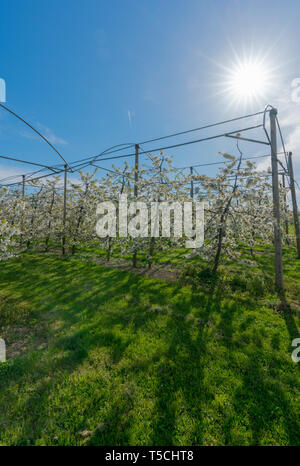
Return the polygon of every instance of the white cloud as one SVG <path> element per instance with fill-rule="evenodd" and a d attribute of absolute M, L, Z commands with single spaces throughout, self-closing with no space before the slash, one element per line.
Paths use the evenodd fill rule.
<path fill-rule="evenodd" d="M 67 141 L 60 137 L 59 137 L 56 135 L 54 133 L 51 129 L 44 125 L 38 122 L 37 125 L 43 135 L 53 144 L 63 145 L 67 145 L 68 143 Z"/>
<path fill-rule="evenodd" d="M 271 167 L 270 158 L 267 158 L 266 156 L 266 158 L 256 164 L 258 170 L 261 171 L 265 171 L 269 169 Z"/>
<path fill-rule="evenodd" d="M 129 109 L 128 111 L 128 117 L 130 128 L 131 126 L 131 113 Z"/>
<path fill-rule="evenodd" d="M 22 179 L 20 175 L 25 174 L 30 172 L 30 168 L 22 166 L 18 167 L 14 167 L 8 166 L 1 164 L 0 167 L 0 177 L 1 185 L 3 181 L 3 185 L 4 184 L 12 182 L 18 182 Z M 6 181 L 4 179 L 8 178 Z"/>
<path fill-rule="evenodd" d="M 20 132 L 19 130 L 19 135 L 27 139 L 34 140 L 39 140 L 40 138 L 35 132 L 28 130 L 21 130 Z"/>
<path fill-rule="evenodd" d="M 278 110 L 278 118 L 282 129 L 286 150 L 292 152 L 292 155 L 295 180 L 300 184 L 300 102 L 293 102 L 293 87 L 291 86 L 290 88 L 286 89 L 277 104 Z M 297 194 L 298 208 L 300 203 L 300 194 L 298 189 Z"/>
<path fill-rule="evenodd" d="M 135 116 L 135 112 L 128 109 L 127 112 L 129 124 L 130 127 L 132 127 L 132 121 Z"/>

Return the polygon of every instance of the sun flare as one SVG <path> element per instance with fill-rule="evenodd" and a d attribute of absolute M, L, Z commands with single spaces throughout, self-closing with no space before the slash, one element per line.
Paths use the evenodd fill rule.
<path fill-rule="evenodd" d="M 228 78 L 226 84 L 227 91 L 229 91 L 234 101 L 244 101 L 252 102 L 261 100 L 265 97 L 271 84 L 271 73 L 269 67 L 262 61 L 249 60 L 249 61 L 240 62 L 233 67 L 229 72 Z"/>

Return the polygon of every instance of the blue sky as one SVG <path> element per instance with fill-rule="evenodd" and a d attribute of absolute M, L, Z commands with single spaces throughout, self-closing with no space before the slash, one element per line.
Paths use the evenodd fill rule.
<path fill-rule="evenodd" d="M 59 0 L 13 0 L 9 2 L 1 0 L 0 5 L 0 77 L 6 80 L 7 92 L 6 104 L 35 125 L 52 141 L 69 161 L 95 154 L 114 144 L 143 140 L 260 110 L 268 103 L 278 106 L 288 148 L 294 152 L 297 177 L 300 173 L 300 105 L 291 101 L 291 81 L 300 75 L 299 40 L 300 1 L 216 0 L 212 1 L 190 0 Z M 259 102 L 233 104 L 231 94 L 224 92 L 227 71 L 241 56 L 262 56 L 274 72 L 270 88 Z M 22 124 L 1 110 L 0 115 L 0 154 L 49 163 L 59 163 L 58 156 Z M 235 149 L 232 141 L 219 140 L 174 151 L 174 164 L 178 166 L 218 160 L 218 151 Z M 1 178 L 15 171 L 25 171 L 18 165 L 0 161 Z M 266 147 L 248 145 L 242 147 L 247 156 L 266 151 Z"/>

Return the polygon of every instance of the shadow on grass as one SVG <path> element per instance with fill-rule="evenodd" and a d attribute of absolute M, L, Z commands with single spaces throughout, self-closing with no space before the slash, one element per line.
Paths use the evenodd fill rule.
<path fill-rule="evenodd" d="M 6 422 L 13 427 L 17 421 L 20 426 L 14 436 L 13 444 L 35 443 L 40 440 L 49 444 L 82 444 L 80 433 L 90 423 L 94 433 L 84 443 L 102 445 L 127 445 L 133 442 L 155 445 L 207 444 L 207 412 L 215 398 L 216 385 L 210 385 L 205 373 L 206 369 L 220 371 L 234 368 L 234 351 L 242 348 L 235 325 L 243 300 L 224 304 L 221 289 L 213 288 L 206 294 L 188 292 L 178 284 L 173 284 L 80 262 L 74 259 L 28 256 L 22 259 L 22 268 L 17 261 L 8 262 L 1 272 L 1 283 L 28 301 L 40 314 L 41 319 L 48 319 L 50 324 L 60 321 L 59 330 L 49 326 L 49 344 L 47 348 L 5 365 L 0 375 L 3 391 L 12 389 L 5 411 L 8 417 L 11 408 L 15 417 Z M 267 430 L 273 428 L 276 419 L 282 421 L 288 445 L 299 442 L 299 423 L 288 399 L 261 355 L 261 336 L 253 328 L 251 340 L 255 347 L 245 351 L 246 362 L 236 370 L 239 382 L 230 395 L 232 410 L 220 419 L 216 416 L 221 436 L 217 437 L 219 444 L 235 443 L 234 424 L 236 417 L 248 423 L 250 433 L 243 443 L 260 444 Z M 139 409 L 144 409 L 138 395 L 144 389 L 143 402 L 149 403 L 146 433 L 143 419 L 137 415 Z M 256 324 L 251 312 L 238 327 L 246 332 Z M 217 335 L 219 339 L 214 341 L 216 352 L 224 351 L 224 361 L 217 359 L 214 367 L 214 345 L 210 343 Z M 281 364 L 275 355 L 268 362 L 272 370 Z M 86 364 L 94 375 L 90 380 L 87 372 L 81 373 Z M 106 425 L 105 430 L 96 429 L 97 422 Z M 289 321 L 290 332 L 294 331 L 296 323 Z M 68 387 L 72 375 L 75 379 L 74 386 Z M 18 407 L 10 407 L 18 400 Z M 20 387 L 16 392 L 16 382 Z"/>

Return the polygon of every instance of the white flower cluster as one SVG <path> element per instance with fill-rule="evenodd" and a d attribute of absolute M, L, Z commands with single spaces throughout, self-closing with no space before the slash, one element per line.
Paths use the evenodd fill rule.
<path fill-rule="evenodd" d="M 126 194 L 129 202 L 133 200 L 149 203 L 159 201 L 180 202 L 191 201 L 191 181 L 194 185 L 194 200 L 206 202 L 204 245 L 195 252 L 209 261 L 215 270 L 221 262 L 227 259 L 239 259 L 242 244 L 248 247 L 253 256 L 255 244 L 271 242 L 273 233 L 272 202 L 272 193 L 269 175 L 257 171 L 254 163 L 227 153 L 220 154 L 224 157 L 222 167 L 215 176 L 189 174 L 173 167 L 171 157 L 165 157 L 162 153 L 157 156 L 152 156 L 140 167 L 137 182 L 135 170 L 125 163 L 124 170 L 114 167 L 101 179 L 95 177 L 95 173 L 80 173 L 81 180 L 76 183 L 69 181 L 67 188 L 67 206 L 65 222 L 63 220 L 63 207 L 64 199 L 61 179 L 57 177 L 27 184 L 25 199 L 19 190 L 0 190 L 0 258 L 5 259 L 32 245 L 47 249 L 59 245 L 64 235 L 67 249 L 74 254 L 77 246 L 97 246 L 106 250 L 107 261 L 115 251 L 126 256 L 142 251 L 146 256 L 150 267 L 156 251 L 166 248 L 184 247 L 186 238 L 141 237 L 137 238 L 123 237 L 117 230 L 115 237 L 99 238 L 96 233 L 97 215 L 97 205 L 104 201 L 114 202 L 117 210 L 120 194 Z M 281 191 L 283 222 L 290 214 L 283 202 L 285 192 Z"/>

